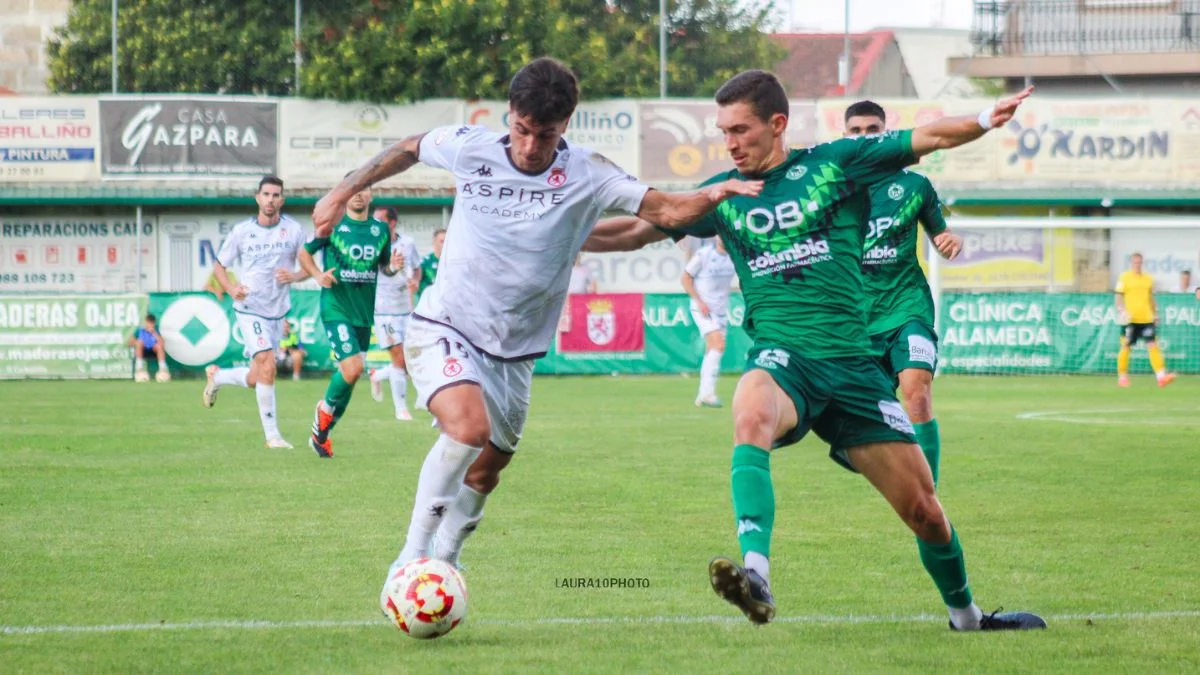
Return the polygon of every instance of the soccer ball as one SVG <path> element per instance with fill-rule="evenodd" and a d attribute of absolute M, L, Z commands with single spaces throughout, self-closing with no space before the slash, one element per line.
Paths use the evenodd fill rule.
<path fill-rule="evenodd" d="M 410 636 L 419 639 L 430 639 L 439 637 L 449 632 L 465 618 L 467 607 L 467 591 L 465 583 L 455 567 L 445 561 L 428 558 L 420 558 L 405 565 L 390 575 L 385 584 L 381 598 L 381 607 L 384 613 L 398 629 Z"/>

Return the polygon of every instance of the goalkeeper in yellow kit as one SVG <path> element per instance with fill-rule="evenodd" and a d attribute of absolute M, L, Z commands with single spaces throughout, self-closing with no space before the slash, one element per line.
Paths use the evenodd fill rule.
<path fill-rule="evenodd" d="M 1156 328 L 1157 310 L 1154 298 L 1154 281 L 1151 275 L 1143 273 L 1143 256 L 1137 252 L 1131 256 L 1130 269 L 1121 274 L 1115 288 L 1117 310 L 1125 324 L 1117 362 L 1119 387 L 1131 386 L 1128 375 L 1131 349 L 1140 339 L 1145 341 L 1151 363 L 1160 387 L 1164 387 L 1175 379 L 1175 375 L 1167 371 L 1164 358 L 1156 340 Z"/>

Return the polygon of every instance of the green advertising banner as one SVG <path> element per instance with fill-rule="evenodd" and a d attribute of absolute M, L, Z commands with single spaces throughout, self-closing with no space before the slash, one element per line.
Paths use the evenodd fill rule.
<path fill-rule="evenodd" d="M 945 373 L 1002 374 L 1068 373 L 1073 374 L 1115 374 L 1122 328 L 1112 294 L 1082 294 L 1005 293 L 989 294 L 950 293 L 943 295 L 940 312 L 939 368 Z M 1197 336 L 1200 325 L 1200 304 L 1192 294 L 1158 294 L 1158 340 L 1171 370 L 1183 373 L 1200 373 L 1200 341 Z M 1131 372 L 1150 373 L 1147 353 L 1140 344 L 1133 352 Z"/>
<path fill-rule="evenodd" d="M 226 367 L 247 365 L 241 334 L 237 331 L 232 301 L 228 296 L 220 302 L 209 292 L 150 293 L 149 311 L 158 317 L 158 329 L 164 340 L 171 369 L 201 369 L 210 364 Z M 292 307 L 288 317 L 291 330 L 299 332 L 300 342 L 306 351 L 305 370 L 328 370 L 332 368 L 329 345 L 319 318 L 319 291 L 297 290 L 291 293 Z"/>
<path fill-rule="evenodd" d="M 142 324 L 147 304 L 145 295 L 106 295 L 84 296 L 57 295 L 53 296 L 28 296 L 0 298 L 0 379 L 32 378 L 127 378 L 132 376 L 132 350 L 128 344 L 134 330 Z"/>

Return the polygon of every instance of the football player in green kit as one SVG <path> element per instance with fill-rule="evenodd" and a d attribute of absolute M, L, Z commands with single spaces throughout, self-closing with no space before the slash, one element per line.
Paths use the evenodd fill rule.
<path fill-rule="evenodd" d="M 371 190 L 358 192 L 348 201 L 345 214 L 329 233 L 317 232 L 315 237 L 305 245 L 299 256 L 300 266 L 321 285 L 320 314 L 337 365 L 323 399 L 317 403 L 310 441 L 311 448 L 322 458 L 333 457 L 330 433 L 347 408 L 355 385 L 363 370 L 373 324 L 377 277 L 379 273 L 393 275 L 404 268 L 402 256 L 391 251 L 391 236 L 387 224 L 369 217 Z M 318 267 L 312 256 L 319 251 L 324 251 L 324 270 Z"/>
<path fill-rule="evenodd" d="M 938 359 L 933 297 L 917 256 L 918 222 L 942 256 L 953 260 L 963 247 L 961 237 L 950 231 L 943 216 L 943 206 L 930 181 L 921 174 L 903 169 L 870 187 L 871 209 L 864 240 L 862 267 L 869 335 L 876 351 L 881 354 L 881 365 L 899 389 L 918 442 L 930 466 L 933 482 L 937 486 L 940 460 L 940 434 L 932 409 L 932 381 Z M 873 101 L 859 101 L 845 110 L 845 137 L 852 138 L 885 132 L 885 111 Z"/>
<path fill-rule="evenodd" d="M 773 74 L 753 69 L 731 78 L 717 93 L 717 124 L 736 169 L 709 180 L 761 180 L 764 184 L 758 197 L 736 196 L 693 225 L 671 229 L 671 235 L 720 236 L 734 262 L 746 304 L 744 327 L 754 343 L 733 400 L 734 444 L 731 474 L 732 502 L 743 564 L 721 556 L 710 561 L 709 574 L 713 589 L 757 624 L 767 623 L 775 617 L 775 603 L 769 588 L 769 556 L 776 504 L 770 470 L 771 450 L 798 442 L 810 429 L 830 445 L 831 458 L 870 481 L 918 537 L 921 559 L 946 604 L 954 631 L 1045 628 L 1042 618 L 1026 612 L 984 615 L 975 603 L 967 579 L 963 549 L 937 498 L 929 467 L 888 376 L 879 366 L 868 333 L 862 267 L 865 227 L 871 208 L 868 188 L 932 152 L 962 145 L 1009 121 L 1030 89 L 972 116 L 944 118 L 916 129 L 843 139 L 801 150 L 788 150 L 785 139 L 789 110 L 787 95 Z M 645 220 L 626 217 L 602 220 L 587 242 L 585 251 L 629 250 L 666 236 Z"/>

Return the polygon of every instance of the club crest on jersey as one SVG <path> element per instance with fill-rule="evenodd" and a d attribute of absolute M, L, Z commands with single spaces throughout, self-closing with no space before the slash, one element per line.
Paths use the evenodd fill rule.
<path fill-rule="evenodd" d="M 615 315 L 613 311 L 613 302 L 604 298 L 587 302 L 588 314 L 586 320 L 587 334 L 590 341 L 597 346 L 603 346 L 612 342 L 616 335 Z"/>
<path fill-rule="evenodd" d="M 904 188 L 898 184 L 894 183 L 889 186 L 887 194 L 890 199 L 895 200 L 900 200 L 904 196 L 905 192 Z"/>
<path fill-rule="evenodd" d="M 371 225 L 370 229 L 371 235 L 374 237 L 378 237 L 380 233 L 380 230 L 378 226 Z"/>
<path fill-rule="evenodd" d="M 789 169 L 785 175 L 786 179 L 795 181 L 800 179 L 807 174 L 807 167 L 803 165 L 798 165 Z"/>
<path fill-rule="evenodd" d="M 565 170 L 559 166 L 552 169 L 547 181 L 550 186 L 557 188 L 565 184 L 567 180 L 567 176 Z"/>

